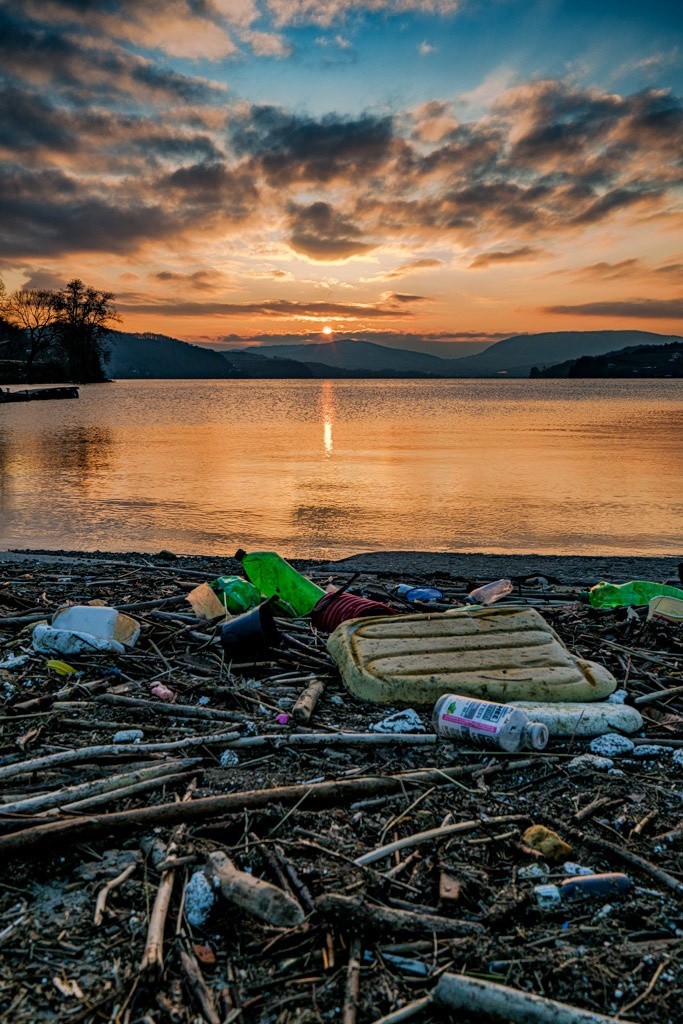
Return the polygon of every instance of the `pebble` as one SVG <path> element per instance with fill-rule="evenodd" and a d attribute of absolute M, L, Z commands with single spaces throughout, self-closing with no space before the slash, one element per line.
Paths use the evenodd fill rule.
<path fill-rule="evenodd" d="M 634 743 L 626 737 L 617 733 L 607 733 L 591 740 L 589 747 L 590 751 L 594 754 L 607 757 L 611 757 L 621 754 L 630 754 L 634 749 Z"/>
<path fill-rule="evenodd" d="M 533 891 L 537 901 L 538 906 L 541 911 L 547 911 L 555 909 L 561 902 L 561 896 L 560 889 L 555 884 L 542 884 L 534 887 Z"/>
<path fill-rule="evenodd" d="M 606 702 L 613 704 L 624 704 L 627 698 L 628 694 L 627 690 L 623 689 L 617 689 L 612 694 L 607 697 Z"/>
<path fill-rule="evenodd" d="M 410 708 L 396 713 L 389 716 L 379 722 L 372 724 L 369 728 L 371 732 L 382 733 L 414 733 L 427 732 L 418 714 L 414 709 Z"/>
<path fill-rule="evenodd" d="M 562 869 L 564 873 L 570 876 L 579 876 L 592 875 L 596 872 L 590 867 L 586 867 L 576 863 L 567 861 L 563 864 Z"/>
<path fill-rule="evenodd" d="M 674 750 L 672 757 L 673 762 L 679 767 L 683 769 L 683 748 Z"/>
<path fill-rule="evenodd" d="M 521 879 L 538 879 L 543 880 L 547 879 L 549 873 L 548 868 L 544 865 L 536 863 L 520 866 L 516 876 Z"/>
<path fill-rule="evenodd" d="M 221 767 L 234 767 L 240 764 L 239 757 L 235 751 L 231 750 L 225 750 L 220 757 L 220 763 Z"/>
<path fill-rule="evenodd" d="M 671 755 L 671 748 L 661 746 L 654 744 L 642 744 L 635 747 L 632 753 L 633 757 L 641 759 L 660 759 Z"/>
<path fill-rule="evenodd" d="M 613 768 L 614 763 L 610 758 L 598 756 L 593 754 L 582 754 L 572 759 L 566 766 L 569 771 L 578 773 L 586 770 L 601 771 L 606 771 Z"/>
<path fill-rule="evenodd" d="M 30 660 L 30 656 L 25 654 L 19 655 L 9 654 L 4 660 L 0 662 L 0 668 L 12 671 L 20 668 Z"/>
<path fill-rule="evenodd" d="M 187 919 L 191 926 L 200 928 L 204 926 L 215 901 L 215 893 L 209 881 L 201 869 L 193 873 L 185 889 L 185 901 L 184 906 Z"/>
<path fill-rule="evenodd" d="M 144 731 L 137 729 L 132 729 L 128 730 L 120 730 L 115 733 L 113 737 L 113 742 L 119 744 L 138 743 L 144 738 Z"/>
<path fill-rule="evenodd" d="M 210 702 L 210 697 L 206 696 L 200 696 L 197 701 L 197 706 L 207 706 Z"/>

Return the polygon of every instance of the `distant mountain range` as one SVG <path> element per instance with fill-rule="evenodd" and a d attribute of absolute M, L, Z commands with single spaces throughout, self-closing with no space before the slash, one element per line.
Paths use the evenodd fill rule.
<path fill-rule="evenodd" d="M 540 370 L 586 356 L 598 356 L 628 347 L 658 345 L 683 341 L 680 336 L 667 336 L 641 331 L 601 331 L 597 332 L 556 332 L 512 337 L 493 344 L 481 352 L 456 359 L 441 357 L 349 338 L 321 344 L 262 346 L 256 351 L 252 349 L 219 352 L 162 335 L 115 332 L 109 336 L 110 353 L 105 371 L 113 378 L 229 378 L 233 379 L 407 377 L 463 378 L 474 377 L 528 377 L 533 367 Z"/>
<path fill-rule="evenodd" d="M 635 346 L 597 356 L 584 356 L 541 370 L 532 370 L 532 377 L 551 378 L 631 378 L 636 377 L 659 378 L 683 378 L 683 341 L 674 341 L 663 345 Z"/>

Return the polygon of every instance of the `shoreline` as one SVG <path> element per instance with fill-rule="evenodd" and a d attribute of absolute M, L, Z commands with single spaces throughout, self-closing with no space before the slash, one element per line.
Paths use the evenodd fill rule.
<path fill-rule="evenodd" d="M 363 552 L 339 559 L 288 558 L 292 565 L 302 571 L 345 573 L 363 572 L 394 577 L 404 575 L 410 579 L 426 580 L 450 576 L 467 579 L 495 579 L 503 577 L 543 576 L 578 585 L 596 583 L 603 579 L 613 582 L 621 582 L 631 579 L 651 579 L 658 582 L 669 580 L 680 585 L 679 564 L 683 563 L 683 555 L 658 556 L 588 555 L 491 554 L 471 552 L 435 552 L 412 550 Z M 130 564 L 141 562 L 156 568 L 196 569 L 211 576 L 237 572 L 240 564 L 230 555 L 187 555 L 164 552 L 158 553 L 68 550 L 22 549 L 0 551 L 0 562 L 31 562 L 48 565 L 85 562 Z"/>

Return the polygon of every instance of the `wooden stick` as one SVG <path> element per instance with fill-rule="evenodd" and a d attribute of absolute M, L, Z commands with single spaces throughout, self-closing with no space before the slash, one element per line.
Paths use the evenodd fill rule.
<path fill-rule="evenodd" d="M 68 806 L 68 811 L 72 813 L 87 810 L 129 797 L 139 793 L 181 782 L 193 773 L 185 771 L 167 774 L 114 790 L 103 794 L 78 801 Z"/>
<path fill-rule="evenodd" d="M 0 781 L 35 771 L 48 769 L 56 766 L 71 765 L 109 757 L 153 754 L 181 749 L 187 746 L 197 746 L 229 743 L 239 738 L 239 734 L 234 732 L 190 736 L 179 740 L 148 744 L 115 744 L 86 747 L 21 761 L 0 767 Z"/>
<path fill-rule="evenodd" d="M 96 904 L 93 921 L 94 925 L 98 928 L 102 923 L 107 899 L 110 892 L 124 883 L 134 873 L 137 868 L 137 862 L 134 862 L 124 869 L 117 877 L 106 883 L 99 892 L 97 896 Z"/>
<path fill-rule="evenodd" d="M 360 987 L 360 973 L 362 950 L 362 940 L 360 936 L 356 936 L 352 940 L 349 951 L 349 959 L 347 969 L 345 992 L 342 1015 L 342 1024 L 355 1024 L 356 1020 L 359 1001 Z"/>
<path fill-rule="evenodd" d="M 433 935 L 447 937 L 480 934 L 485 930 L 481 924 L 433 915 L 385 907 L 370 903 L 362 899 L 338 894 L 329 894 L 317 898 L 314 902 L 315 910 L 325 919 L 330 920 L 341 927 L 360 929 L 364 927 L 384 935 L 406 933 L 417 935 Z"/>
<path fill-rule="evenodd" d="M 654 864 L 632 852 L 606 840 L 596 839 L 584 834 L 582 838 L 586 844 L 595 849 L 610 853 L 629 864 L 641 870 L 674 891 L 683 894 L 683 883 L 676 878 Z"/>
<path fill-rule="evenodd" d="M 234 864 L 222 851 L 217 851 L 209 855 L 208 864 L 211 874 L 218 883 L 222 895 L 225 900 L 276 927 L 290 927 L 301 924 L 306 916 L 301 907 L 295 899 L 280 888 L 239 869 Z"/>
<path fill-rule="evenodd" d="M 480 770 L 480 765 L 461 765 L 453 767 L 426 769 L 389 776 L 367 777 L 244 791 L 197 799 L 187 804 L 176 803 L 150 806 L 100 815 L 61 820 L 0 836 L 0 855 L 20 850 L 23 856 L 46 843 L 68 839 L 74 842 L 81 842 L 102 834 L 141 827 L 176 825 L 181 822 L 195 822 L 278 803 L 289 805 L 305 802 L 306 807 L 325 806 L 355 799 L 360 795 L 402 792 L 406 784 L 440 785 L 449 784 L 455 779 L 472 775 Z M 493 766 L 497 770 L 517 770 L 519 762 L 513 762 L 504 768 Z"/>
<path fill-rule="evenodd" d="M 307 724 L 311 717 L 319 699 L 325 689 L 325 682 L 316 679 L 307 686 L 302 692 L 296 701 L 292 708 L 292 716 L 295 721 L 300 724 Z"/>
<path fill-rule="evenodd" d="M 175 869 L 170 869 L 163 872 L 157 891 L 149 921 L 146 943 L 139 969 L 140 974 L 147 972 L 160 976 L 163 971 L 163 951 L 164 929 L 175 881 Z M 172 856 L 177 848 L 174 838 L 166 849 L 166 858 Z"/>
<path fill-rule="evenodd" d="M 62 788 L 58 790 L 0 805 L 0 812 L 3 816 L 7 814 L 32 813 L 58 807 L 65 807 L 79 800 L 105 793 L 165 774 L 191 767 L 200 763 L 201 758 L 190 758 L 182 760 L 171 761 L 81 784 Z"/>
<path fill-rule="evenodd" d="M 54 702 L 66 700 L 75 695 L 91 694 L 106 688 L 111 681 L 100 679 L 89 682 L 70 684 L 51 694 L 33 698 L 12 705 L 8 710 L 11 715 L 17 712 L 30 712 L 51 707 Z"/>
<path fill-rule="evenodd" d="M 432 994 L 434 1004 L 450 1010 L 464 1010 L 468 1013 L 488 1021 L 498 1020 L 515 1024 L 614 1024 L 614 1018 L 590 1011 L 584 1010 L 543 997 L 472 977 L 445 973 L 440 978 Z M 629 1024 L 624 1020 L 620 1024 Z"/>
<path fill-rule="evenodd" d="M 397 851 L 451 835 L 467 831 L 489 824 L 493 825 L 514 822 L 528 821 L 528 815 L 507 815 L 478 820 L 472 820 L 427 830 L 382 846 L 355 859 L 354 863 L 360 866 L 369 864 L 388 856 Z"/>
<path fill-rule="evenodd" d="M 403 1022 L 413 1019 L 429 1009 L 432 1005 L 432 997 L 430 995 L 418 999 L 374 1021 L 374 1024 L 403 1024 Z"/>
<path fill-rule="evenodd" d="M 208 1024 L 221 1024 L 221 1017 L 218 1012 L 214 994 L 205 981 L 197 959 L 187 946 L 181 946 L 180 951 L 180 963 L 188 990 Z"/>
<path fill-rule="evenodd" d="M 256 749 L 274 744 L 276 748 L 289 746 L 295 747 L 384 746 L 433 746 L 439 741 L 436 735 L 419 733 L 413 734 L 349 733 L 292 733 L 281 735 L 273 734 L 258 736 L 248 736 L 240 738 L 227 744 L 232 749 Z"/>
<path fill-rule="evenodd" d="M 106 693 L 94 698 L 95 702 L 117 706 L 133 707 L 149 711 L 155 714 L 170 717 L 192 718 L 238 722 L 244 721 L 245 717 L 243 713 L 202 707 L 191 705 L 175 704 L 111 694 Z"/>

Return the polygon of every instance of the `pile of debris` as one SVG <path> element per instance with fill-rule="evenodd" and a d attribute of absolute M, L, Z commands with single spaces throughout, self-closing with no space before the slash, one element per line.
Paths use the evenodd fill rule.
<path fill-rule="evenodd" d="M 304 582 L 269 574 L 241 551 L 239 562 L 164 558 L 26 560 L 0 562 L 0 691 L 4 699 L 0 761 L 0 1014 L 16 1023 L 106 1021 L 132 1024 L 369 1022 L 443 1019 L 457 1010 L 459 1021 L 501 1020 L 596 1024 L 607 1019 L 675 1024 L 683 992 L 683 861 L 683 640 L 675 579 L 644 596 L 621 588 L 621 604 L 601 608 L 580 599 L 582 587 L 537 577 L 505 581 L 310 569 Z M 434 716 L 435 699 L 449 693 L 467 704 L 447 704 Z M 527 721 L 546 729 L 531 742 Z"/>

